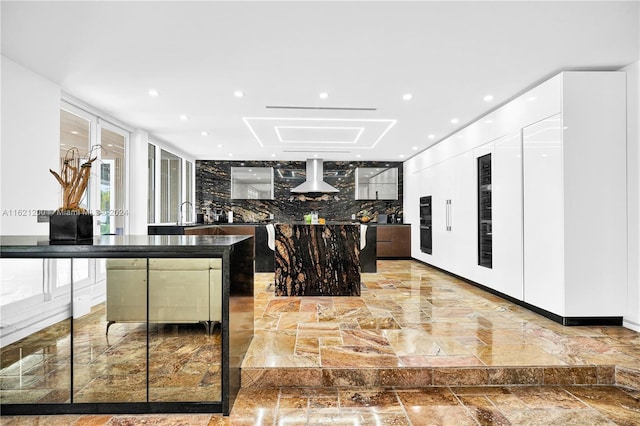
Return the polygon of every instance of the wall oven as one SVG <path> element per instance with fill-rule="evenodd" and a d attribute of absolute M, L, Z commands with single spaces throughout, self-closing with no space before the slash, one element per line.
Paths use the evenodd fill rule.
<path fill-rule="evenodd" d="M 421 251 L 428 254 L 432 254 L 432 196 L 424 196 L 420 198 L 420 247 Z"/>

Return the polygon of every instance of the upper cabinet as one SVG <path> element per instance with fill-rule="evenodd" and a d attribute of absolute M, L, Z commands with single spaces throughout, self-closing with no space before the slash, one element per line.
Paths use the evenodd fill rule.
<path fill-rule="evenodd" d="M 355 191 L 356 199 L 365 200 L 398 200 L 398 169 L 395 167 L 388 168 L 360 167 L 355 170 L 355 178 L 356 186 Z"/>
<path fill-rule="evenodd" d="M 269 167 L 231 167 L 231 199 L 274 199 L 273 168 Z"/>

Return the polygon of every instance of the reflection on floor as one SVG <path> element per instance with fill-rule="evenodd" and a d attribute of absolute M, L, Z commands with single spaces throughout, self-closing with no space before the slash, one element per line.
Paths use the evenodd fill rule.
<path fill-rule="evenodd" d="M 618 388 L 606 386 L 553 386 L 543 387 L 517 386 L 513 387 L 442 387 L 398 389 L 390 388 L 354 388 L 350 387 L 312 388 L 289 387 L 285 388 L 242 389 L 230 416 L 179 414 L 133 415 L 105 415 L 31 416 L 2 418 L 3 426 L 46 425 L 56 426 L 81 425 L 187 425 L 191 426 L 238 425 L 313 425 L 327 424 L 348 425 L 490 425 L 600 425 L 637 425 L 640 418 L 640 395 L 629 394 Z"/>
<path fill-rule="evenodd" d="M 306 424 L 381 425 L 455 425 L 498 424 L 505 425 L 640 424 L 640 333 L 620 327 L 565 327 L 415 261 L 378 261 L 378 274 L 364 274 L 362 297 L 307 297 L 279 298 L 266 289 L 274 274 L 256 274 L 255 336 L 243 365 L 242 388 L 229 417 L 214 415 L 156 415 L 3 417 L 3 425 L 43 424 L 62 425 L 186 424 L 193 425 L 302 425 Z M 179 328 L 178 332 L 191 338 L 166 342 L 167 356 L 173 349 L 184 357 L 153 365 L 164 370 L 156 390 L 181 383 L 179 373 L 188 373 L 179 363 L 187 359 L 208 365 L 208 373 L 199 376 L 201 382 L 216 376 L 215 364 L 194 357 L 200 329 Z M 123 329 L 109 335 L 111 354 L 125 356 L 129 351 L 119 351 L 112 338 L 125 344 L 125 337 L 136 333 L 136 326 L 116 323 Z M 56 355 L 64 362 L 65 341 L 50 337 L 39 358 Z M 169 326 L 158 336 L 178 337 Z M 107 351 L 96 342 L 97 352 Z"/>
<path fill-rule="evenodd" d="M 219 401 L 221 397 L 220 371 L 221 357 L 221 341 L 219 327 L 209 337 L 204 326 L 199 324 L 163 325 L 154 324 L 149 326 L 149 362 L 147 367 L 147 330 L 144 324 L 115 323 L 110 327 L 109 334 L 105 335 L 106 324 L 104 305 L 99 305 L 89 314 L 74 321 L 73 402 L 147 402 L 147 368 L 149 375 L 149 401 Z M 1 385 L 0 402 L 5 403 L 70 403 L 70 364 L 70 321 L 67 320 L 34 334 L 2 349 L 0 377 Z"/>
<path fill-rule="evenodd" d="M 640 385 L 640 375 L 631 370 L 640 368 L 640 333 L 621 327 L 566 327 L 416 261 L 378 261 L 378 274 L 363 274 L 362 297 L 276 297 L 267 288 L 270 274 L 256 274 L 255 336 L 243 364 L 242 387 L 295 386 L 304 383 L 310 386 L 389 386 L 466 385 L 619 384 Z"/>

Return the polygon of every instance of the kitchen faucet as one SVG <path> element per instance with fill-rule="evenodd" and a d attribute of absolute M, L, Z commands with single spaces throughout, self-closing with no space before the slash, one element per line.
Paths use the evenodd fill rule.
<path fill-rule="evenodd" d="M 193 209 L 193 204 L 189 201 L 185 201 L 183 202 L 182 202 L 179 208 L 178 216 L 178 220 L 176 224 L 178 225 L 178 226 L 182 224 L 182 208 L 185 204 L 189 204 Z"/>

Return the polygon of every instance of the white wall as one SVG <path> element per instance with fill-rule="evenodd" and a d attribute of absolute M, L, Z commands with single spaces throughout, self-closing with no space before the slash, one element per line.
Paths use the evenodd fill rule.
<path fill-rule="evenodd" d="M 1 61 L 1 121 L 2 125 L 0 148 L 0 235 L 48 235 L 48 223 L 37 223 L 36 210 L 54 210 L 59 207 L 61 198 L 59 185 L 48 169 L 59 171 L 59 147 L 61 90 L 57 85 L 2 56 Z"/>
<path fill-rule="evenodd" d="M 147 132 L 137 128 L 132 134 L 129 141 L 129 159 L 130 169 L 128 183 L 129 181 L 129 228 L 128 233 L 132 235 L 147 235 L 148 187 L 148 149 L 149 137 Z"/>
<path fill-rule="evenodd" d="M 640 122 L 640 61 L 621 69 L 627 73 L 627 212 L 628 234 L 628 287 L 627 312 L 624 318 L 624 325 L 640 332 Z"/>

